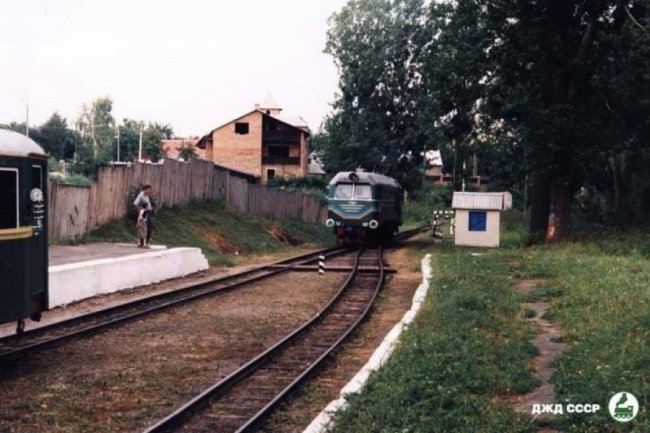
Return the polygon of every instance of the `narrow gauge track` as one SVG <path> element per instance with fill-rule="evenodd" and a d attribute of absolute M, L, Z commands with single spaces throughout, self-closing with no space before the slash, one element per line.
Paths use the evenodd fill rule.
<path fill-rule="evenodd" d="M 368 250 L 360 249 L 356 252 L 353 269 L 346 280 L 328 304 L 308 321 L 271 347 L 217 383 L 208 388 L 168 416 L 147 429 L 143 433 L 180 432 L 248 432 L 259 426 L 276 406 L 324 360 L 357 326 L 366 316 L 383 284 L 385 275 L 381 248 Z M 374 265 L 375 272 L 357 272 L 362 264 L 369 268 Z"/>
<path fill-rule="evenodd" d="M 217 277 L 198 284 L 136 300 L 24 332 L 20 334 L 14 334 L 0 339 L 0 365 L 25 354 L 57 345 L 73 339 L 89 335 L 115 327 L 149 314 L 238 288 L 290 270 L 294 267 L 316 262 L 319 256 L 333 257 L 348 252 L 350 248 L 336 247 L 319 250 L 273 263 L 259 266 L 243 272 L 222 277 Z M 273 267 L 278 265 L 284 265 L 284 267 Z"/>

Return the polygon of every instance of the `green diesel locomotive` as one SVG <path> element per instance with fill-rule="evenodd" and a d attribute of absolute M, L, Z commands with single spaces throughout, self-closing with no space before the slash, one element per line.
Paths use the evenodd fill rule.
<path fill-rule="evenodd" d="M 328 217 L 326 221 L 327 226 L 333 228 L 340 243 L 357 243 L 370 242 L 390 239 L 402 223 L 402 189 L 398 182 L 393 178 L 376 173 L 361 171 L 340 172 L 329 182 L 328 199 Z"/>

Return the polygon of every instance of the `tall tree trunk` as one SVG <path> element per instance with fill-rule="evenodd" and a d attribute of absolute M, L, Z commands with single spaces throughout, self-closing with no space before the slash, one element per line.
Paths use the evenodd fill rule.
<path fill-rule="evenodd" d="M 561 179 L 551 181 L 550 187 L 550 205 L 548 219 L 548 225 L 545 238 L 546 242 L 556 242 L 567 238 L 570 234 L 572 194 L 572 190 L 569 184 Z"/>
<path fill-rule="evenodd" d="M 548 221 L 550 202 L 550 186 L 548 174 L 536 174 L 531 176 L 531 180 L 529 186 L 528 198 L 530 202 L 530 216 L 529 227 L 531 232 L 536 233 L 546 233 Z"/>
<path fill-rule="evenodd" d="M 454 153 L 452 179 L 452 185 L 454 191 L 460 191 L 462 188 L 462 181 L 463 173 L 462 168 L 460 165 L 460 159 L 459 145 L 458 140 L 454 139 L 453 141 Z"/>

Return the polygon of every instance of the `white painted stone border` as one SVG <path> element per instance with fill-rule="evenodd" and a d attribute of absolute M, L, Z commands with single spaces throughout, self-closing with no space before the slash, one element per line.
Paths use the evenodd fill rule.
<path fill-rule="evenodd" d="M 302 433 L 324 433 L 329 428 L 335 413 L 347 406 L 346 395 L 357 393 L 364 387 L 371 373 L 375 372 L 388 360 L 395 348 L 402 332 L 414 319 L 422 304 L 428 292 L 432 270 L 430 259 L 432 254 L 426 254 L 421 263 L 422 275 L 422 282 L 415 292 L 411 307 L 385 337 L 368 361 L 346 385 L 341 389 L 339 398 L 330 402 L 312 421 Z"/>

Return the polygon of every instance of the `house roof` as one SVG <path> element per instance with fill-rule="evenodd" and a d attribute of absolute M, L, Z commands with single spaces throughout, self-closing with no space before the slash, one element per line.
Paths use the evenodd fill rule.
<path fill-rule="evenodd" d="M 304 129 L 308 129 L 308 125 L 306 121 L 302 117 L 297 115 L 292 116 L 280 115 L 278 116 L 271 114 L 268 115 L 282 122 L 298 128 Z"/>
<path fill-rule="evenodd" d="M 498 193 L 461 192 L 454 192 L 452 200 L 452 209 L 473 210 L 503 210 L 504 194 L 500 192 Z"/>
<path fill-rule="evenodd" d="M 46 157 L 47 155 L 43 148 L 30 138 L 22 134 L 10 130 L 0 129 L 0 155 L 21 156 L 25 157 L 30 156 L 35 156 Z"/>
<path fill-rule="evenodd" d="M 299 129 L 303 132 L 310 132 L 307 122 L 301 116 L 289 116 L 277 114 L 271 114 L 271 111 L 281 111 L 282 109 L 271 93 L 272 92 L 268 92 L 260 104 L 255 104 L 255 108 L 247 113 L 243 114 L 232 120 L 222 124 L 213 129 L 208 133 L 203 136 L 196 142 L 196 146 L 201 149 L 206 149 L 206 143 L 215 131 L 224 127 L 238 120 L 255 112 L 259 112 L 266 116 L 273 118 L 291 127 Z"/>
<path fill-rule="evenodd" d="M 237 174 L 253 179 L 259 179 L 261 176 L 258 174 L 241 170 L 242 169 L 239 169 L 224 165 L 220 163 L 214 163 L 214 167 L 215 166 L 219 168 L 224 169 Z"/>

